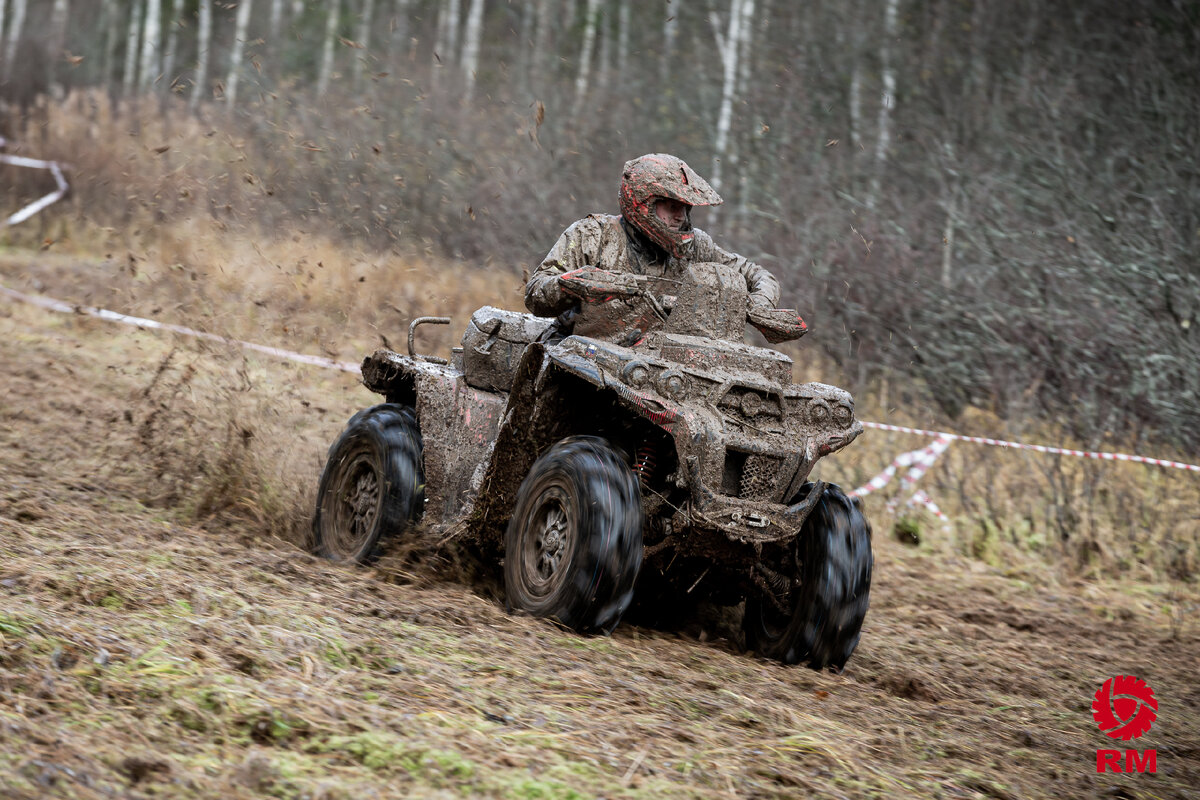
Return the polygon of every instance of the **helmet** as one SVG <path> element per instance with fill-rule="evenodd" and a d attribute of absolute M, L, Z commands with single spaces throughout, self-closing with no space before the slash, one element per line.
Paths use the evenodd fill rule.
<path fill-rule="evenodd" d="M 718 205 L 724 201 L 708 183 L 679 158 L 665 154 L 648 154 L 625 163 L 619 196 L 621 212 L 626 220 L 653 241 L 678 258 L 685 257 L 694 238 L 689 216 L 680 230 L 672 228 L 658 218 L 655 212 L 655 203 L 658 198 L 667 198 L 679 201 L 690 207 Z"/>

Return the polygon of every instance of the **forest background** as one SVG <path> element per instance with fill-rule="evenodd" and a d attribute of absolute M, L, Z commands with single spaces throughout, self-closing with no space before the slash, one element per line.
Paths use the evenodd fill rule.
<path fill-rule="evenodd" d="M 771 0 L 241 0 L 0 0 L 0 131 L 20 153 L 70 163 L 72 232 L 195 225 L 199 219 L 250 238 L 321 234 L 350 247 L 445 260 L 464 272 L 500 269 L 517 285 L 566 224 L 591 211 L 614 211 L 620 164 L 647 151 L 675 152 L 708 177 L 727 202 L 696 217 L 718 241 L 772 269 L 813 330 L 808 340 L 836 369 L 827 379 L 871 395 L 882 413 L 960 426 L 971 409 L 987 412 L 997 434 L 1016 437 L 1049 431 L 1085 449 L 1134 449 L 1194 461 L 1200 450 L 1200 262 L 1200 2 L 887 0 L 800 4 Z M 1157 523 L 1153 559 L 1130 545 L 1112 567 L 1147 559 L 1183 578 L 1196 575 L 1194 478 L 1181 504 L 1178 485 L 1116 492 L 1103 471 L 1054 460 L 1039 467 L 1043 484 L 1025 505 L 1000 514 L 995 497 L 958 483 L 959 502 L 970 517 L 1046 532 L 1086 555 L 1097 524 L 1132 540 Z M 28 170 L 4 169 L 0 192 L 14 208 L 48 191 L 50 178 Z M 45 213 L 38 228 L 10 229 L 6 242 L 53 243 L 64 231 Z"/>

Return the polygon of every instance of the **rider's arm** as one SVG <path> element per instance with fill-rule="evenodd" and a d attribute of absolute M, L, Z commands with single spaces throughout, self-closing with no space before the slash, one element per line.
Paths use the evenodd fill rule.
<path fill-rule="evenodd" d="M 695 230 L 694 256 L 695 260 L 717 262 L 733 267 L 741 273 L 746 281 L 752 304 L 776 308 L 780 297 L 780 287 L 774 276 L 763 267 L 737 254 L 726 251 L 715 244 L 710 236 L 701 230 Z"/>
<path fill-rule="evenodd" d="M 564 292 L 558 281 L 560 275 L 594 264 L 595 248 L 588 245 L 599 238 L 599 229 L 595 220 L 589 217 L 572 224 L 559 238 L 526 285 L 525 304 L 531 313 L 540 316 L 556 316 L 576 304 L 578 299 Z"/>

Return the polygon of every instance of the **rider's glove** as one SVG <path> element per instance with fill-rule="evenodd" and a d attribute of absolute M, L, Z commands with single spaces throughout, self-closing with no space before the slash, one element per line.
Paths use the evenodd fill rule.
<path fill-rule="evenodd" d="M 749 307 L 753 309 L 765 311 L 775 307 L 769 298 L 761 294 L 754 293 L 749 295 Z"/>
<path fill-rule="evenodd" d="M 588 266 L 558 276 L 558 284 L 563 291 L 588 302 L 603 302 L 610 299 L 634 296 L 641 291 L 633 274 L 610 271 Z"/>

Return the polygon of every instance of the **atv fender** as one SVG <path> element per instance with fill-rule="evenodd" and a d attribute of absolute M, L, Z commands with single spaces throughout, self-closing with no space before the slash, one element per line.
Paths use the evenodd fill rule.
<path fill-rule="evenodd" d="M 425 510 L 426 523 L 435 527 L 452 525 L 461 518 L 463 509 L 471 506 L 483 474 L 482 465 L 487 459 L 504 414 L 506 399 L 504 395 L 472 387 L 466 383 L 462 372 L 451 366 L 432 363 L 381 349 L 365 360 L 362 367 L 363 381 L 367 388 L 384 395 L 388 401 L 414 407 L 424 442 L 424 471 L 427 484 Z"/>

